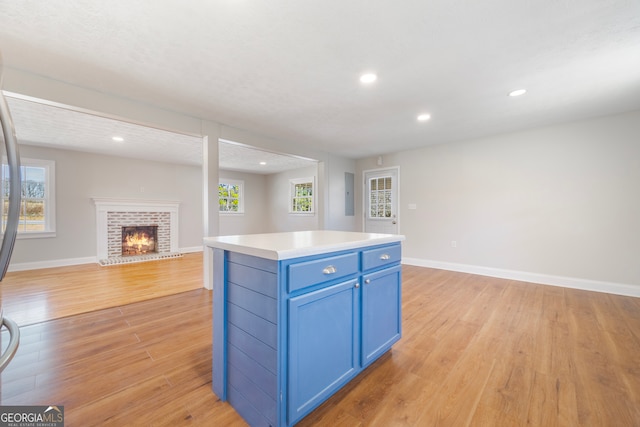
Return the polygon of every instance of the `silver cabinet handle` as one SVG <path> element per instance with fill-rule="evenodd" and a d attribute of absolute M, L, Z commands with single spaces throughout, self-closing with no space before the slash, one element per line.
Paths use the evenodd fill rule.
<path fill-rule="evenodd" d="M 366 279 L 365 282 L 365 284 L 370 284 L 371 282 L 371 280 L 370 279 Z"/>
<path fill-rule="evenodd" d="M 389 254 L 384 254 L 380 256 L 380 260 L 389 260 L 391 258 Z"/>
<path fill-rule="evenodd" d="M 360 285 L 357 281 L 354 286 L 355 288 L 359 288 L 360 286 Z"/>
<path fill-rule="evenodd" d="M 323 274 L 327 275 L 334 274 L 338 271 L 337 270 L 333 265 L 329 265 L 322 270 Z"/>

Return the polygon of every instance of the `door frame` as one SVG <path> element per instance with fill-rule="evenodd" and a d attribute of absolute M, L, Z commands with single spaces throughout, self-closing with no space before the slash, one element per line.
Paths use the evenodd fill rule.
<path fill-rule="evenodd" d="M 367 186 L 366 177 L 367 173 L 376 172 L 381 172 L 390 170 L 394 170 L 396 174 L 397 200 L 397 211 L 396 215 L 397 227 L 397 233 L 400 234 L 401 230 L 400 199 L 401 199 L 400 192 L 400 166 L 392 166 L 388 167 L 385 167 L 363 170 L 362 175 L 361 187 L 362 191 L 361 203 L 362 209 L 362 227 L 361 225 L 362 232 L 366 232 L 366 217 L 367 219 L 366 202 L 367 193 L 366 190 Z"/>

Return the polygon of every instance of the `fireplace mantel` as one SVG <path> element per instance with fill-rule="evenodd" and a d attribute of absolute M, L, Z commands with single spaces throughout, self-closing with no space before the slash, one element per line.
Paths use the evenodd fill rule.
<path fill-rule="evenodd" d="M 92 198 L 97 208 L 101 208 L 106 211 L 129 211 L 133 212 L 148 211 L 160 211 L 162 212 L 175 210 L 177 214 L 180 202 L 179 201 L 159 200 L 118 199 L 114 198 Z"/>
<path fill-rule="evenodd" d="M 179 201 L 157 200 L 120 199 L 112 198 L 92 198 L 96 208 L 97 254 L 97 258 L 98 262 L 110 258 L 109 252 L 108 231 L 108 214 L 116 212 L 137 213 L 168 213 L 170 216 L 170 249 L 169 253 L 178 253 L 178 221 Z"/>

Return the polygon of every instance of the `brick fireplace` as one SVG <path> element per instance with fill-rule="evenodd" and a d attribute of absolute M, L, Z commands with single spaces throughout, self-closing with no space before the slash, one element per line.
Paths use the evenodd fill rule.
<path fill-rule="evenodd" d="M 178 212 L 179 202 L 169 201 L 133 200 L 93 198 L 96 208 L 97 252 L 97 260 L 102 265 L 107 265 L 154 260 L 181 256 L 178 249 Z M 135 252 L 127 250 L 124 242 L 126 230 L 130 230 L 136 226 L 143 230 L 154 229 L 153 244 L 153 250 Z M 145 248 L 149 249 L 148 242 Z"/>

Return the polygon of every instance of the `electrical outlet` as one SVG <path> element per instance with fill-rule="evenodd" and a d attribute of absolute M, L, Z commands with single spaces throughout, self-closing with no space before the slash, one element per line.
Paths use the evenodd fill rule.
<path fill-rule="evenodd" d="M 457 246 L 457 241 L 453 240 L 451 242 L 451 246 L 452 248 L 456 248 Z"/>

